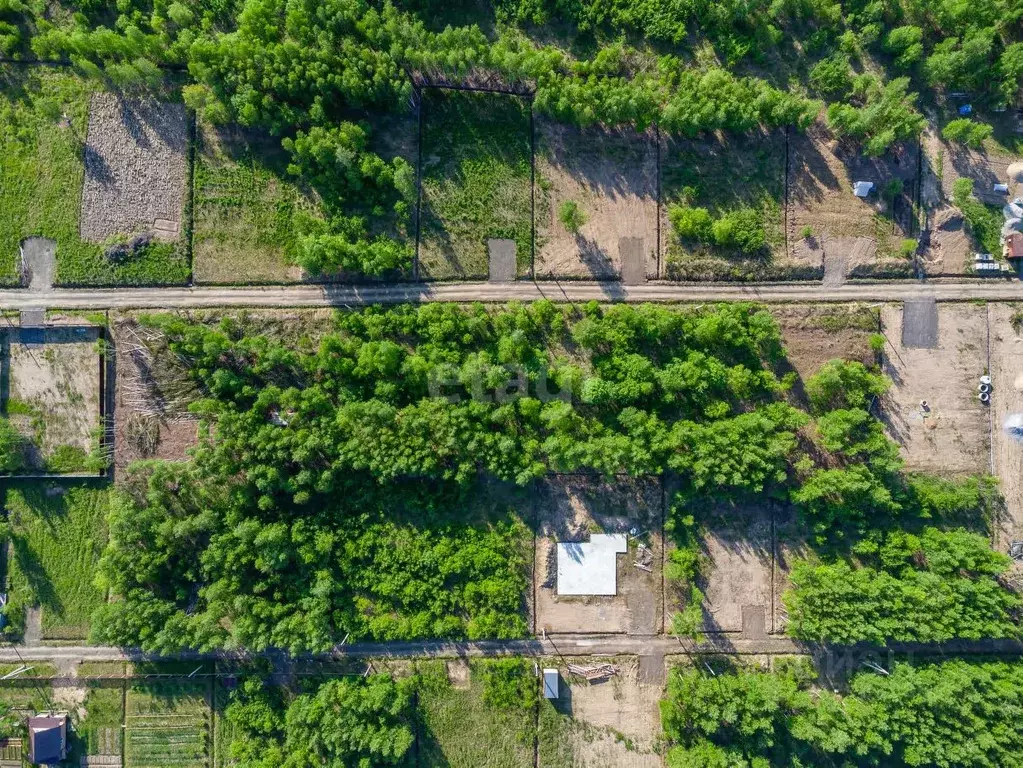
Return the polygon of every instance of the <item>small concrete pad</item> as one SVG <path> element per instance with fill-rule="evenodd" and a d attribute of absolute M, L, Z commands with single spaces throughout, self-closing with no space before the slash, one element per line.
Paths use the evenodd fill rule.
<path fill-rule="evenodd" d="M 22 269 L 28 281 L 30 291 L 48 291 L 52 286 L 55 269 L 55 261 L 57 244 L 53 240 L 40 237 L 29 237 L 22 242 L 21 247 Z"/>
<path fill-rule="evenodd" d="M 937 349 L 938 345 L 938 313 L 936 301 L 932 299 L 905 301 L 903 308 L 902 343 L 905 348 Z"/>
<path fill-rule="evenodd" d="M 766 637 L 766 614 L 765 607 L 761 605 L 755 606 L 742 606 L 741 612 L 742 618 L 742 633 L 748 638 L 757 638 Z"/>
<path fill-rule="evenodd" d="M 557 595 L 613 596 L 617 594 L 617 555 L 628 551 L 626 534 L 593 534 L 589 542 L 558 543 L 557 548 Z"/>
<path fill-rule="evenodd" d="M 645 283 L 647 278 L 644 254 L 644 239 L 637 237 L 620 237 L 619 242 L 619 251 L 621 263 L 621 279 L 624 284 L 633 285 Z"/>
<path fill-rule="evenodd" d="M 513 282 L 517 276 L 517 249 L 515 240 L 494 238 L 487 241 L 489 260 L 489 274 L 488 281 L 493 282 Z"/>

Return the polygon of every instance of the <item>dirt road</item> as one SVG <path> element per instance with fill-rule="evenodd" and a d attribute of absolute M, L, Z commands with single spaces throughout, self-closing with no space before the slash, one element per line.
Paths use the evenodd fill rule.
<path fill-rule="evenodd" d="M 828 286 L 817 283 L 759 284 L 681 284 L 658 282 L 626 286 L 619 282 L 567 281 L 563 282 L 459 283 L 399 283 L 382 285 L 225 287 L 190 287 L 75 289 L 53 289 L 31 293 L 23 289 L 0 289 L 0 310 L 17 310 L 36 307 L 71 309 L 136 308 L 190 308 L 232 306 L 307 307 L 320 306 L 351 306 L 433 301 L 468 302 L 475 301 L 498 302 L 547 298 L 556 301 L 694 302 L 750 300 L 769 302 L 801 302 L 900 301 L 931 298 L 941 301 L 989 300 L 994 301 L 1023 300 L 1023 281 L 990 279 L 951 281 L 870 281 Z"/>

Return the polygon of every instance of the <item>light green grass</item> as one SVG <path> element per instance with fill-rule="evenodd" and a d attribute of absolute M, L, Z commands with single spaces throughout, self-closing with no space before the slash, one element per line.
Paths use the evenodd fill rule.
<path fill-rule="evenodd" d="M 472 675 L 469 689 L 457 689 L 448 683 L 444 662 L 427 662 L 418 666 L 423 679 L 419 701 L 421 724 L 419 765 L 423 768 L 444 766 L 451 768 L 528 768 L 533 766 L 535 727 L 533 708 L 503 710 L 485 703 L 482 696 L 483 687 L 478 675 Z"/>
<path fill-rule="evenodd" d="M 488 274 L 487 238 L 507 238 L 515 240 L 520 274 L 529 267 L 531 255 L 531 158 L 529 104 L 517 96 L 430 90 L 424 95 L 423 118 L 422 216 L 420 246 L 420 275 L 426 278 L 486 278 Z"/>
<path fill-rule="evenodd" d="M 57 243 L 55 282 L 66 284 L 95 284 L 182 283 L 188 280 L 187 256 L 180 244 L 163 244 L 151 247 L 145 254 L 117 267 L 105 259 L 100 245 L 83 242 L 79 237 L 82 184 L 84 172 L 83 153 L 88 124 L 89 98 L 95 86 L 64 70 L 47 67 L 13 67 L 0 65 L 0 242 L 0 282 L 16 282 L 20 240 L 33 235 L 49 238 Z"/>
<path fill-rule="evenodd" d="M 126 701 L 125 768 L 160 768 L 171 765 L 181 768 L 207 768 L 209 762 L 208 747 L 210 742 L 211 714 L 207 681 L 186 681 L 134 683 L 128 691 Z"/>
<path fill-rule="evenodd" d="M 242 132 L 239 128 L 222 132 L 201 123 L 198 130 L 194 182 L 193 266 L 196 283 L 284 282 L 298 280 L 301 271 L 290 264 L 295 238 L 294 216 L 299 211 L 318 214 L 320 206 L 313 195 L 300 189 L 285 173 L 286 157 L 277 140 L 268 136 Z"/>
<path fill-rule="evenodd" d="M 106 516 L 108 499 L 106 490 L 81 487 L 70 488 L 64 494 L 48 495 L 43 487 L 10 488 L 5 496 L 12 537 L 8 579 L 10 595 L 8 614 L 14 624 L 23 626 L 25 608 L 37 604 L 42 608 L 42 631 L 45 639 L 81 640 L 87 636 L 90 614 L 105 601 L 105 594 L 94 585 L 95 568 L 101 551 L 107 540 Z"/>
<path fill-rule="evenodd" d="M 75 726 L 72 744 L 72 762 L 80 762 L 81 757 L 91 755 L 120 755 L 122 751 L 124 712 L 124 681 L 119 681 L 89 682 L 88 692 L 83 705 L 86 714 Z"/>

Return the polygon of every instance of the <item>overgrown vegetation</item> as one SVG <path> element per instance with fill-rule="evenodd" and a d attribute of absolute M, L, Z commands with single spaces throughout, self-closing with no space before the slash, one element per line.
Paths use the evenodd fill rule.
<path fill-rule="evenodd" d="M 1020 691 L 1023 668 L 1018 662 L 971 662 L 955 660 L 920 664 L 898 662 L 885 669 L 856 668 L 838 690 L 830 680 L 820 682 L 807 662 L 778 663 L 771 672 L 751 667 L 718 668 L 713 675 L 702 666 L 675 669 L 670 675 L 667 696 L 661 704 L 663 728 L 672 745 L 667 753 L 668 766 L 783 765 L 997 766 L 1017 764 L 1023 756 L 1023 743 L 1013 721 L 1023 706 Z"/>
<path fill-rule="evenodd" d="M 999 257 L 1001 253 L 1000 233 L 1003 222 L 1003 217 L 998 206 L 986 205 L 973 195 L 973 180 L 968 178 L 960 178 L 953 183 L 953 203 L 962 211 L 967 227 L 967 231 L 976 243 L 983 251 Z"/>

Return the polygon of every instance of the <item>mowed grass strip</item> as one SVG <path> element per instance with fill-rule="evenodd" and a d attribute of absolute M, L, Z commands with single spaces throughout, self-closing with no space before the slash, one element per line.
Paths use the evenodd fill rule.
<path fill-rule="evenodd" d="M 106 517 L 109 493 L 103 489 L 75 487 L 60 493 L 49 492 L 43 486 L 8 489 L 5 504 L 11 531 L 11 542 L 8 575 L 10 607 L 7 614 L 14 623 L 24 622 L 25 609 L 35 605 L 42 609 L 42 634 L 45 639 L 62 640 L 81 640 L 87 637 L 90 617 L 93 611 L 105 602 L 106 596 L 94 583 L 96 565 L 107 540 Z"/>
<path fill-rule="evenodd" d="M 515 241 L 520 275 L 530 266 L 532 232 L 531 209 L 531 156 L 529 103 L 520 97 L 504 94 L 432 90 L 423 94 L 422 217 L 420 244 L 420 275 L 427 279 L 480 278 L 488 277 L 488 238 L 507 238 Z"/>
<path fill-rule="evenodd" d="M 297 212 L 318 216 L 319 205 L 313 194 L 302 191 L 286 174 L 287 158 L 278 140 L 237 129 L 219 131 L 211 126 L 199 123 L 194 179 L 193 261 L 195 281 L 201 283 L 258 283 L 295 281 L 301 278 L 301 270 L 290 262 L 296 238 L 294 219 Z"/>
<path fill-rule="evenodd" d="M 484 702 L 482 677 L 473 671 L 466 688 L 456 687 L 449 682 L 444 661 L 431 661 L 417 665 L 422 678 L 419 696 L 419 704 L 421 721 L 419 742 L 420 756 L 419 765 L 423 768 L 480 768 L 527 768 L 533 766 L 535 719 L 533 708 L 504 709 Z"/>
<path fill-rule="evenodd" d="M 208 694 L 208 684 L 204 681 L 156 681 L 135 683 L 129 690 L 126 699 L 125 768 L 158 768 L 162 766 L 175 766 L 179 768 L 206 768 L 209 764 L 209 747 L 212 714 Z"/>
<path fill-rule="evenodd" d="M 81 200 L 90 93 L 97 87 L 68 71 L 47 67 L 17 67 L 0 65 L 0 242 L 0 284 L 17 283 L 20 242 L 28 236 L 41 236 L 57 242 L 55 282 L 65 284 L 156 284 L 188 282 L 189 271 L 185 250 L 178 244 L 158 244 L 123 264 L 115 265 L 104 257 L 102 245 L 83 242 L 80 237 Z"/>

